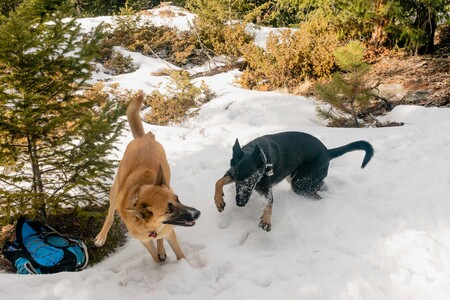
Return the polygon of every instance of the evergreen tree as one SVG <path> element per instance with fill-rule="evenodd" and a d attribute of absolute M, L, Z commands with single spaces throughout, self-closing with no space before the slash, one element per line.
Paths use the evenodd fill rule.
<path fill-rule="evenodd" d="M 222 21 L 226 17 L 233 20 L 242 20 L 275 27 L 295 27 L 314 18 L 319 14 L 325 16 L 334 30 L 340 33 L 340 39 L 344 41 L 355 39 L 364 41 L 374 46 L 391 48 L 396 47 L 405 48 L 416 54 L 429 53 L 433 51 L 435 32 L 439 20 L 443 21 L 450 20 L 448 0 L 337 0 L 333 1 L 327 0 L 258 0 L 254 1 L 236 0 L 186 0 L 187 6 L 203 17 L 213 21 Z"/>
<path fill-rule="evenodd" d="M 318 94 L 318 98 L 328 103 L 342 113 L 350 115 L 354 127 L 360 127 L 357 115 L 359 111 L 363 110 L 368 106 L 371 95 L 370 89 L 365 86 L 364 80 L 364 76 L 368 71 L 368 67 L 364 60 L 364 47 L 359 41 L 353 41 L 345 46 L 337 49 L 334 54 L 336 59 L 336 63 L 342 71 L 333 74 L 331 81 L 326 84 L 316 84 L 316 90 Z M 317 110 L 320 116 L 326 119 L 331 119 L 337 121 L 341 121 L 338 115 L 328 111 L 318 108 Z"/>
<path fill-rule="evenodd" d="M 159 4 L 161 1 L 141 0 L 71 0 L 75 7 L 78 15 L 90 16 L 111 15 L 120 11 L 120 9 L 129 9 L 137 11 L 143 8 L 147 8 L 152 7 Z"/>
<path fill-rule="evenodd" d="M 373 26 L 369 44 L 379 47 L 381 46 L 388 47 L 398 46 L 404 48 L 415 54 L 431 53 L 435 49 L 433 48 L 436 25 L 437 27 L 438 16 L 442 14 L 442 18 L 447 18 L 444 0 L 406 0 L 402 1 L 388 0 L 375 0 L 372 9 L 372 16 Z"/>
<path fill-rule="evenodd" d="M 22 0 L 9 0 L 7 1 L 4 0 L 0 1 L 0 14 L 5 16 L 8 15 L 9 12 L 13 10 L 24 1 Z"/>
<path fill-rule="evenodd" d="M 97 28 L 88 34 L 82 35 L 79 24 L 73 19 L 64 19 L 64 12 L 68 10 L 66 5 L 59 6 L 52 12 L 47 11 L 44 4 L 49 0 L 32 0 L 24 2 L 0 21 L 0 216 L 11 216 L 16 213 L 33 212 L 45 216 L 49 209 L 86 204 L 104 197 L 108 192 L 108 180 L 112 175 L 115 162 L 110 160 L 110 154 L 114 150 L 113 143 L 121 132 L 123 122 L 117 122 L 122 110 L 108 98 L 89 98 L 82 92 L 88 88 L 86 81 L 90 78 L 93 69 L 92 60 L 97 56 L 99 40 L 103 37 L 101 28 Z"/>
<path fill-rule="evenodd" d="M 448 12 L 449 6 L 448 0 L 405 0 L 401 1 L 387 0 L 378 0 L 381 4 L 381 13 L 378 17 L 384 20 L 388 19 L 390 22 L 385 22 L 383 30 L 388 37 L 391 45 L 397 45 L 401 47 L 405 47 L 410 50 L 413 54 L 421 54 L 432 53 L 434 50 L 434 44 L 435 32 L 439 17 L 449 20 L 450 16 Z"/>

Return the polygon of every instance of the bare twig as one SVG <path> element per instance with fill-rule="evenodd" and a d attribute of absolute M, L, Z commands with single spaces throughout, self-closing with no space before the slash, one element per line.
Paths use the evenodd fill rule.
<path fill-rule="evenodd" d="M 209 59 L 214 65 L 216 68 L 217 66 L 217 64 L 215 60 L 209 55 L 208 51 L 209 51 L 215 54 L 214 55 L 218 56 L 214 51 L 204 46 L 201 40 L 200 34 L 199 33 L 196 27 L 188 21 L 188 25 L 192 28 L 196 35 L 201 48 L 203 52 Z"/>
<path fill-rule="evenodd" d="M 197 73 L 190 76 L 191 79 L 193 79 L 201 77 L 211 76 L 229 71 L 237 68 L 241 70 L 245 68 L 248 62 L 242 61 L 239 62 L 235 62 L 224 66 L 219 66 L 214 68 L 207 71 Z"/>

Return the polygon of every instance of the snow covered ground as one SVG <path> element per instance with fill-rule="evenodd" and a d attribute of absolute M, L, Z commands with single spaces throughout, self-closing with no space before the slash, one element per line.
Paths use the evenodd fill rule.
<path fill-rule="evenodd" d="M 166 127 L 146 125 L 144 129 L 153 131 L 166 150 L 172 170 L 172 187 L 183 203 L 200 209 L 202 215 L 194 228 L 176 228 L 181 246 L 188 258 L 177 262 L 168 246 L 168 260 L 161 264 L 154 263 L 144 247 L 137 240 L 131 239 L 113 255 L 101 263 L 82 272 L 27 276 L 11 274 L 0 274 L 0 299 L 68 299 L 81 300 L 102 299 L 330 299 L 450 299 L 450 115 L 450 109 L 399 106 L 386 116 L 387 120 L 405 122 L 404 127 L 352 129 L 328 128 L 316 117 L 314 99 L 271 92 L 259 92 L 240 89 L 233 83 L 238 71 L 202 78 L 217 94 L 217 98 L 203 106 L 198 116 L 178 126 Z M 255 193 L 245 208 L 234 205 L 234 185 L 225 186 L 226 210 L 221 213 L 217 212 L 213 199 L 215 181 L 228 169 L 232 145 L 237 137 L 244 144 L 261 135 L 288 130 L 304 131 L 316 136 L 329 148 L 362 139 L 369 141 L 375 149 L 375 156 L 364 170 L 360 168 L 363 152 L 350 153 L 332 161 L 321 199 L 315 202 L 295 195 L 286 181 L 274 188 L 274 204 L 271 233 L 262 230 L 257 226 L 265 202 Z M 100 73 L 95 76 L 111 77 L 110 82 L 119 82 L 122 87 L 150 91 L 161 81 L 161 77 L 152 77 L 149 73 L 162 67 L 160 61 L 132 54 L 140 68 L 135 73 L 113 77 Z M 119 146 L 123 150 L 132 137 L 126 130 Z"/>

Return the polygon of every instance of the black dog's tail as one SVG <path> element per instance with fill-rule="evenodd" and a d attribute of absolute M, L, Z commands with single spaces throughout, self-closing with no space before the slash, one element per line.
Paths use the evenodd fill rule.
<path fill-rule="evenodd" d="M 356 141 L 343 146 L 327 150 L 330 156 L 330 160 L 338 157 L 348 152 L 354 151 L 357 150 L 364 150 L 365 154 L 361 168 L 363 168 L 368 164 L 372 157 L 374 152 L 373 148 L 370 143 L 369 143 L 365 141 Z"/>

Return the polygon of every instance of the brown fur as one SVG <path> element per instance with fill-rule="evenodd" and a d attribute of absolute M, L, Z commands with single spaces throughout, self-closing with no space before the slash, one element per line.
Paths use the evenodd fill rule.
<path fill-rule="evenodd" d="M 95 239 L 95 245 L 102 246 L 105 242 L 114 218 L 114 212 L 117 210 L 121 218 L 132 236 L 142 242 L 156 262 L 164 261 L 166 257 L 162 239 L 166 239 L 176 255 L 177 259 L 185 258 L 179 244 L 172 226 L 166 223 L 175 220 L 183 222 L 182 226 L 192 226 L 201 212 L 180 203 L 177 196 L 170 187 L 170 169 L 166 157 L 165 151 L 161 144 L 156 141 L 153 133 L 149 132 L 145 134 L 139 114 L 143 99 L 142 93 L 141 93 L 131 101 L 127 109 L 127 117 L 133 134 L 134 140 L 129 143 L 126 149 L 110 192 L 110 204 L 108 213 L 102 229 Z M 155 238 L 157 242 L 157 248 L 153 242 Z"/>

